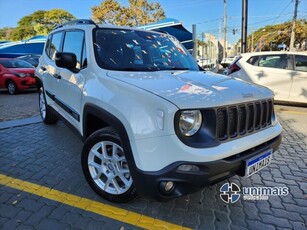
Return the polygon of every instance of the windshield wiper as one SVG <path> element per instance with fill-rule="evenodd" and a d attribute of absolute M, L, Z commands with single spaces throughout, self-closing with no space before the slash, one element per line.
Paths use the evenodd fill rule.
<path fill-rule="evenodd" d="M 169 70 L 189 70 L 189 68 L 179 67 L 173 67 Z"/>
<path fill-rule="evenodd" d="M 156 70 L 145 68 L 141 68 L 127 67 L 128 68 L 115 69 L 113 70 L 122 71 L 139 71 L 137 72 L 144 71 L 154 71 Z"/>

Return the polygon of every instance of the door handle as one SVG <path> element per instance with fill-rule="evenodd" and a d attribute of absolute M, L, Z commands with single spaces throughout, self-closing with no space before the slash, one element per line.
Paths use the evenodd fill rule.
<path fill-rule="evenodd" d="M 57 79 L 61 79 L 62 78 L 61 75 L 57 74 L 54 74 L 53 77 L 55 77 Z"/>
<path fill-rule="evenodd" d="M 44 71 L 48 70 L 43 66 L 42 66 L 39 68 L 43 71 Z"/>

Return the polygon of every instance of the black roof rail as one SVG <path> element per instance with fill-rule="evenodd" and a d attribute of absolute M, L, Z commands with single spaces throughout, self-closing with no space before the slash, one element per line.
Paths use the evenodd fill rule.
<path fill-rule="evenodd" d="M 93 20 L 87 19 L 78 19 L 70 21 L 67 22 L 56 26 L 54 29 L 56 29 L 60 28 L 64 26 L 74 25 L 81 24 L 87 24 L 96 25 L 94 26 L 99 27 Z"/>

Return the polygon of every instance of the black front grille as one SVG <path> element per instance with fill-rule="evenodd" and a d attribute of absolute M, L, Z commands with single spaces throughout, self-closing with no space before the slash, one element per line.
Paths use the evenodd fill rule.
<path fill-rule="evenodd" d="M 222 141 L 255 132 L 272 124 L 271 120 L 273 116 L 273 105 L 272 100 L 264 100 L 251 103 L 241 104 L 233 106 L 219 108 L 215 111 L 217 111 L 217 125 L 216 129 L 217 137 L 220 141 Z"/>

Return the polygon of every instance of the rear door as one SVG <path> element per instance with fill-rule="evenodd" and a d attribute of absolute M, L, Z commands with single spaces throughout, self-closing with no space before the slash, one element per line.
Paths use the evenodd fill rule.
<path fill-rule="evenodd" d="M 292 56 L 293 60 L 293 70 L 291 74 L 291 76 L 293 80 L 292 86 L 290 94 L 290 100 L 296 102 L 307 103 L 307 55 L 294 55 Z"/>
<path fill-rule="evenodd" d="M 52 34 L 48 37 L 45 51 L 46 55 L 42 55 L 42 58 L 39 64 L 38 69 L 42 78 L 47 101 L 49 105 L 53 106 L 56 110 L 58 110 L 56 104 L 54 104 L 55 86 L 57 82 L 58 79 L 56 78 L 57 70 L 55 63 L 55 54 L 61 50 L 61 44 L 62 40 L 63 32 L 59 32 Z"/>
<path fill-rule="evenodd" d="M 269 54 L 267 55 L 261 55 L 261 56 L 254 65 L 251 72 L 252 77 L 254 82 L 258 84 L 263 85 L 269 88 L 274 92 L 276 100 L 288 100 L 292 83 L 292 79 L 291 75 L 292 71 L 289 65 L 288 60 L 288 56 L 285 54 Z"/>

